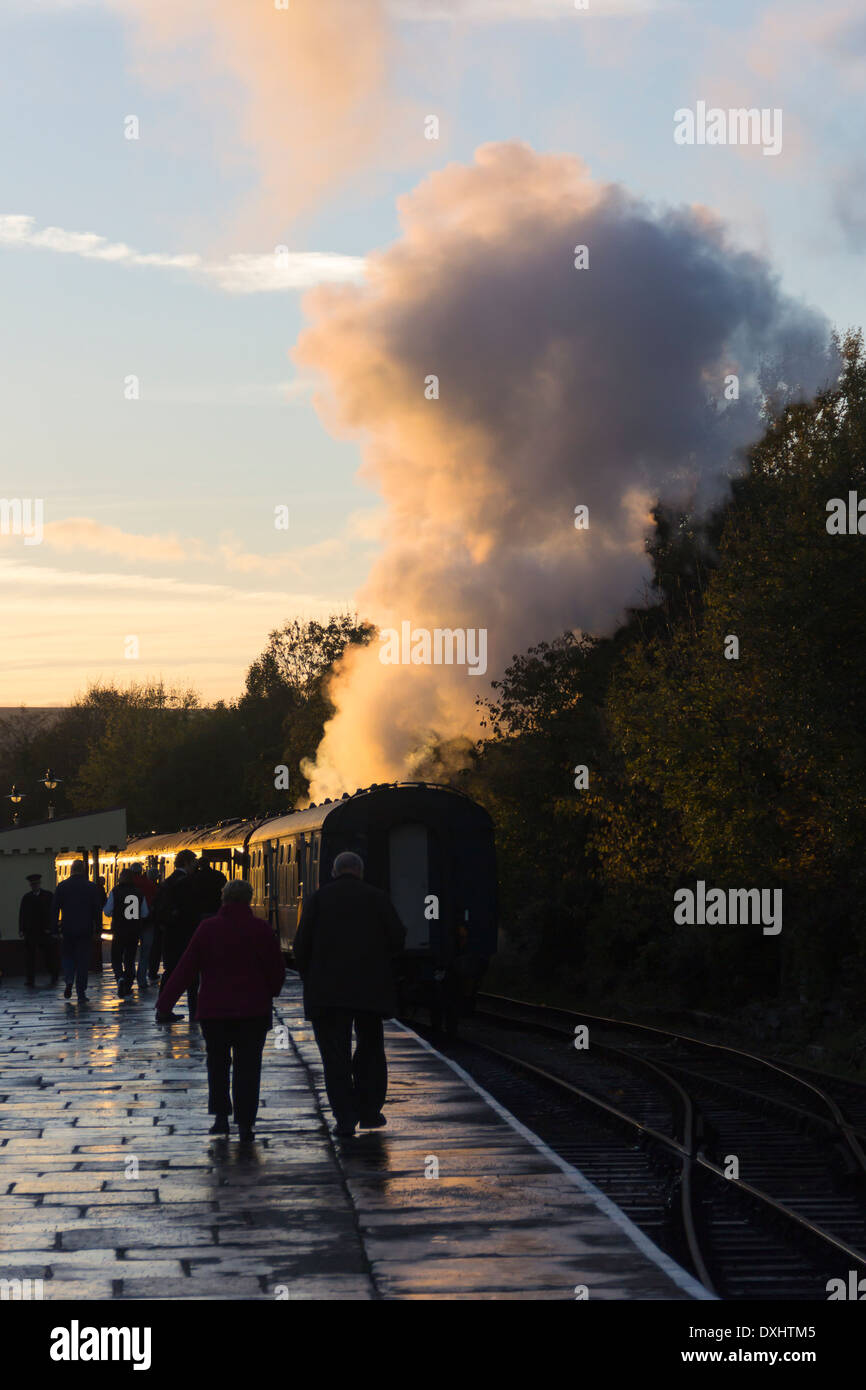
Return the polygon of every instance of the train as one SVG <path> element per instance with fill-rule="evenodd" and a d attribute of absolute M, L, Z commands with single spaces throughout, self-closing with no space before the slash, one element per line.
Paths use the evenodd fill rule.
<path fill-rule="evenodd" d="M 258 819 L 235 819 L 169 833 L 155 832 L 130 839 L 124 849 L 101 853 L 91 872 L 102 876 L 109 893 L 123 867 L 137 862 L 157 871 L 160 881 L 172 872 L 177 853 L 187 848 L 231 878 L 244 877 L 253 884 L 253 911 L 271 924 L 290 963 L 291 947 L 305 899 L 330 877 L 334 860 L 343 849 L 357 852 L 365 863 L 365 879 L 388 893 L 406 928 L 406 947 L 397 965 L 401 1012 L 429 1009 L 434 1029 L 453 1032 L 460 1017 L 473 1010 L 475 996 L 497 945 L 497 880 L 493 822 L 487 812 L 462 791 L 430 782 L 402 782 L 375 785 L 307 808 Z M 58 854 L 54 865 L 58 882 L 67 877 L 79 852 Z"/>

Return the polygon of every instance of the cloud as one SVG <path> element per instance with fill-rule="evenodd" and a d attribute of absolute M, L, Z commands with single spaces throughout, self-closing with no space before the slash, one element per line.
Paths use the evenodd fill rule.
<path fill-rule="evenodd" d="M 113 555 L 130 560 L 147 559 L 160 562 L 183 561 L 193 556 L 196 543 L 173 536 L 151 535 L 138 535 L 126 532 L 120 528 L 100 523 L 85 517 L 74 517 L 55 522 L 46 522 L 43 528 L 44 543 L 53 549 L 69 553 L 92 552 Z"/>
<path fill-rule="evenodd" d="M 229 532 L 222 534 L 215 546 L 209 547 L 196 538 L 156 534 L 136 534 L 83 516 L 43 523 L 41 545 L 29 548 L 28 560 L 35 560 L 35 551 L 45 549 L 79 556 L 104 555 L 132 562 L 146 560 L 149 564 L 220 563 L 231 573 L 276 577 L 283 573 L 302 575 L 320 562 L 332 560 L 345 552 L 345 540 L 335 535 L 303 546 L 294 546 L 283 551 L 251 551 L 244 549 Z M 23 545 L 22 537 L 0 533 L 0 545 L 12 549 Z M 168 593 L 176 583 L 187 584 L 167 576 L 153 582 Z M 357 518 L 349 517 L 346 534 L 353 534 Z M 104 576 L 88 576 L 74 582 L 90 583 L 92 578 L 101 582 Z M 40 565 L 35 567 L 36 576 L 54 572 Z M 135 586 L 140 582 L 141 576 L 133 574 L 125 578 Z M 224 586 L 208 586 L 216 592 Z M 45 582 L 37 577 L 34 582 Z"/>
<path fill-rule="evenodd" d="M 223 539 L 217 549 L 228 570 L 249 574 L 258 573 L 273 574 L 285 570 L 295 573 L 301 573 L 311 564 L 324 559 L 331 559 L 341 554 L 345 548 L 342 540 L 337 537 L 331 537 L 281 554 L 252 552 L 244 550 L 231 539 Z"/>
<path fill-rule="evenodd" d="M 358 598 L 359 609 L 381 625 L 488 629 L 491 677 L 501 673 L 513 654 L 566 628 L 609 631 L 628 605 L 641 600 L 650 571 L 644 548 L 649 510 L 656 499 L 702 511 L 723 497 L 742 448 L 762 433 L 758 374 L 772 366 L 775 378 L 809 393 L 828 372 L 826 321 L 783 297 L 766 262 L 732 248 L 723 227 L 704 209 L 655 210 L 618 185 L 595 181 L 579 158 L 538 153 L 517 142 L 480 147 L 472 165 L 453 164 L 434 174 L 401 202 L 402 237 L 389 249 L 369 257 L 365 285 L 318 288 L 303 301 L 310 320 L 294 354 L 304 371 L 320 371 L 325 382 L 316 404 L 331 430 L 361 441 L 364 478 L 377 489 L 387 510 L 384 548 Z M 416 769 L 419 746 L 477 734 L 476 681 L 457 667 L 383 666 L 376 646 L 352 654 L 332 692 L 337 708 L 318 754 L 313 798 Z M 740 376 L 740 399 L 720 411 L 725 376 Z M 574 508 L 589 506 L 590 529 L 575 530 Z M 575 246 L 589 247 L 589 269 L 574 269 Z M 424 383 L 438 377 L 439 399 L 427 399 Z"/>
<path fill-rule="evenodd" d="M 143 254 L 135 251 L 124 243 L 112 243 L 102 236 L 92 233 L 73 233 L 51 225 L 39 231 L 35 230 L 35 220 L 32 216 L 20 214 L 0 214 L 0 244 L 8 246 L 28 246 L 89 259 L 140 266 L 155 266 L 165 268 L 195 269 L 203 263 L 198 255 L 183 255 Z"/>
<path fill-rule="evenodd" d="M 412 21 L 470 21 L 478 24 L 511 21 L 536 22 L 567 18 L 581 22 L 589 18 L 610 18 L 649 14 L 682 8 L 683 0 L 589 0 L 585 10 L 579 10 L 574 0 L 391 0 L 390 11 L 397 19 Z"/>
<path fill-rule="evenodd" d="M 51 226 L 37 230 L 33 216 L 21 214 L 0 214 L 0 246 L 41 249 L 98 261 L 135 267 L 181 270 L 228 293 L 239 294 L 269 293 L 305 289 L 322 282 L 353 283 L 362 278 L 365 266 L 362 258 L 334 253 L 296 252 L 280 247 L 267 254 L 234 254 L 221 261 L 208 261 L 196 253 L 185 254 L 141 253 L 122 242 L 111 242 L 96 233 L 78 233 Z"/>
<path fill-rule="evenodd" d="M 207 264 L 202 267 L 202 273 L 224 290 L 236 294 L 262 293 L 309 288 L 318 283 L 353 283 L 361 279 L 364 272 L 363 258 L 332 253 L 308 252 L 290 252 L 286 249 L 280 249 L 271 254 L 233 254 L 223 261 Z"/>
<path fill-rule="evenodd" d="M 786 0 L 781 4 L 770 5 L 758 13 L 752 33 L 748 36 L 747 57 L 752 69 L 766 77 L 784 76 L 802 82 L 804 63 L 823 63 L 829 66 L 834 81 L 861 87 L 866 79 L 866 18 L 859 0 L 853 0 L 816 7 L 810 0 Z M 832 101 L 834 93 L 831 88 L 827 98 Z"/>
<path fill-rule="evenodd" d="M 183 580 L 173 576 L 156 576 L 149 573 L 75 570 L 63 569 L 0 557 L 0 575 L 5 591 L 19 585 L 34 590 L 56 589 L 63 592 L 73 589 L 91 589 L 101 591 L 105 605 L 122 610 L 126 601 L 122 594 L 136 591 L 147 596 L 149 601 L 166 602 L 194 597 L 254 603 L 258 601 L 278 601 L 289 605 L 293 600 L 281 590 L 262 590 L 242 589 L 221 583 Z M 313 601 L 308 594 L 297 600 L 304 604 Z M 315 600 L 326 604 L 327 600 Z"/>
<path fill-rule="evenodd" d="M 855 254 L 866 248 L 866 161 L 860 159 L 853 162 L 835 178 L 832 191 L 832 206 L 848 250 Z"/>

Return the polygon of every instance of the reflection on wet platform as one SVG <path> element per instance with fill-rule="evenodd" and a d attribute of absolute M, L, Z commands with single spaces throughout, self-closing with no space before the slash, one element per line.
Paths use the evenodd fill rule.
<path fill-rule="evenodd" d="M 341 1299 L 573 1299 L 579 1285 L 594 1299 L 672 1299 L 690 1297 L 558 1169 L 500 1117 L 440 1059 L 395 1025 L 388 1025 L 389 1127 L 345 1142 L 332 1139 L 316 1044 L 301 1012 L 298 984 L 290 978 L 277 1008 L 289 1035 L 268 1035 L 256 1144 L 209 1137 L 204 1042 L 197 1025 L 155 1026 L 153 990 L 131 1003 L 118 1001 L 108 980 L 93 979 L 90 1007 L 64 1003 L 62 991 L 5 981 L 0 998 L 0 1191 L 0 1275 L 7 1280 L 41 1279 L 44 1298 Z"/>

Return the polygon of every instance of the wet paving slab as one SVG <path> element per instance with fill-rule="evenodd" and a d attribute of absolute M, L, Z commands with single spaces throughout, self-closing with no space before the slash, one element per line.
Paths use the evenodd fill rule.
<path fill-rule="evenodd" d="M 204 1040 L 196 1024 L 156 1025 L 153 989 L 121 1003 L 108 976 L 91 978 L 89 1006 L 63 1000 L 61 989 L 3 981 L 0 1004 L 0 1297 L 15 1297 L 16 1281 L 40 1280 L 44 1299 L 362 1300 L 383 1299 L 574 1299 L 576 1287 L 600 1299 L 683 1299 L 691 1296 L 583 1191 L 414 1036 L 393 1023 L 386 1026 L 390 1080 L 387 1128 L 343 1142 L 332 1137 L 319 1057 L 294 976 L 286 984 L 266 1046 L 256 1143 L 248 1146 L 209 1136 Z"/>

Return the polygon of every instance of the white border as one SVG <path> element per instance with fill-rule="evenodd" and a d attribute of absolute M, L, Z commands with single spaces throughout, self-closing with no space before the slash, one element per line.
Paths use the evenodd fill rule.
<path fill-rule="evenodd" d="M 635 1246 L 682 1290 L 698 1301 L 719 1301 L 716 1295 L 710 1292 L 660 1248 L 608 1197 L 577 1168 L 562 1157 L 513 1115 L 456 1062 L 440 1052 L 409 1027 L 392 1018 L 391 1023 L 416 1041 L 423 1049 L 437 1057 L 484 1100 L 501 1118 L 567 1176 L 572 1183 L 588 1196 L 597 1208 L 625 1233 Z"/>

